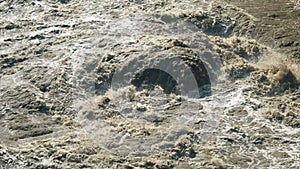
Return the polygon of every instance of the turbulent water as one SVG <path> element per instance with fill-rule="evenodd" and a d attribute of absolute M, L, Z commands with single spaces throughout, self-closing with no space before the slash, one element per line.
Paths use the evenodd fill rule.
<path fill-rule="evenodd" d="M 300 168 L 300 94 L 299 90 L 300 72 L 299 64 L 300 42 L 299 26 L 300 10 L 298 1 L 211 1 L 93 1 L 67 0 L 25 1 L 12 0 L 0 2 L 0 75 L 0 167 L 5 168 L 173 168 Z"/>

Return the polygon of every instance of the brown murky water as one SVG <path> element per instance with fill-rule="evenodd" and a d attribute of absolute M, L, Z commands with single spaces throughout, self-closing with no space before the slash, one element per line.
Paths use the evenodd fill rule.
<path fill-rule="evenodd" d="M 173 1 L 88 1 L 72 0 L 20 1 L 0 1 L 0 139 L 0 167 L 6 168 L 186 168 L 299 168 L 300 144 L 300 121 L 299 64 L 300 42 L 299 27 L 300 9 L 298 0 L 284 1 Z"/>

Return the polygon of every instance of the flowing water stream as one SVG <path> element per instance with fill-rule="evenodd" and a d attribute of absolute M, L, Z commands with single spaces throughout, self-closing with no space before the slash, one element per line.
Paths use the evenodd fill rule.
<path fill-rule="evenodd" d="M 0 2 L 0 139 L 0 167 L 6 168 L 180 168 L 300 168 L 300 137 L 299 72 L 299 35 L 297 31 L 299 20 L 299 5 L 297 1 L 282 2 L 264 1 L 266 9 L 256 1 L 142 1 L 100 1 L 62 0 L 28 1 L 10 0 Z M 251 11 L 253 7 L 259 12 Z"/>

